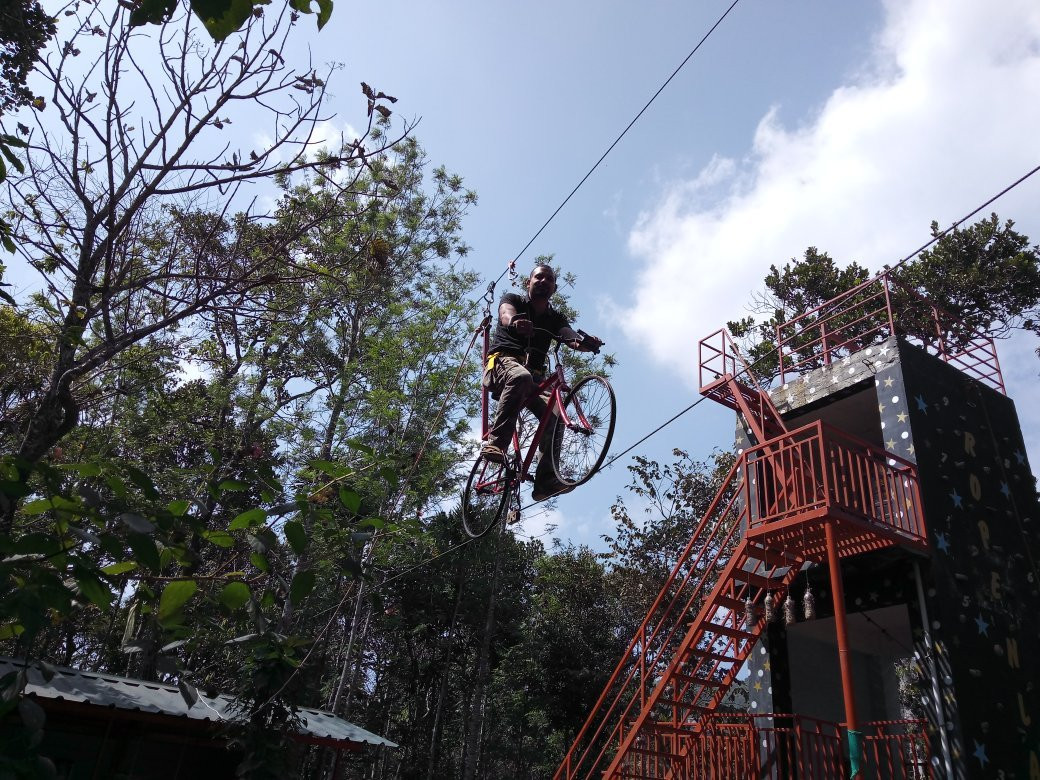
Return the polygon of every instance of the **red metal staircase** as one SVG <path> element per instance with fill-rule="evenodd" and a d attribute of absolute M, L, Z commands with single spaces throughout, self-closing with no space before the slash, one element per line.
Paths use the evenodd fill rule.
<path fill-rule="evenodd" d="M 789 432 L 767 393 L 762 391 L 724 330 L 700 342 L 702 393 L 735 410 L 743 417 L 756 443 L 740 454 L 647 614 L 554 777 L 558 780 L 660 780 L 689 777 L 694 747 L 765 627 L 765 601 L 779 606 L 790 584 L 807 561 L 824 561 L 829 545 L 842 557 L 897 544 L 923 549 L 925 536 L 915 469 L 910 463 L 818 422 Z"/>

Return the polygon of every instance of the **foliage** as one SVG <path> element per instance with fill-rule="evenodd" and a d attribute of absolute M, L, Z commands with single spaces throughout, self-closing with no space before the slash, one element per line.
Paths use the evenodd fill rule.
<path fill-rule="evenodd" d="M 215 41 L 222 41 L 232 33 L 242 28 L 249 20 L 262 15 L 264 6 L 269 5 L 270 0 L 188 0 L 188 5 Z M 130 19 L 133 26 L 152 24 L 164 24 L 177 12 L 178 0 L 136 0 Z M 287 4 L 292 10 L 292 22 L 296 21 L 299 13 L 310 14 L 315 12 L 312 5 L 317 2 L 317 26 L 320 31 L 328 21 L 333 9 L 333 0 L 287 0 Z"/>
<path fill-rule="evenodd" d="M 7 417 L 18 456 L 35 463 L 79 422 L 85 388 L 107 380 L 106 371 L 126 350 L 146 344 L 156 353 L 171 349 L 193 321 L 214 311 L 261 316 L 265 289 L 277 285 L 303 286 L 321 276 L 323 270 L 298 261 L 290 249 L 324 214 L 308 214 L 308 222 L 288 216 L 274 228 L 263 223 L 263 214 L 231 213 L 237 190 L 245 183 L 310 172 L 328 181 L 330 205 L 346 192 L 358 198 L 356 186 L 379 156 L 392 147 L 386 95 L 368 97 L 370 123 L 364 135 L 323 155 L 308 156 L 307 140 L 322 117 L 326 81 L 312 71 L 295 72 L 279 54 L 289 32 L 287 19 L 274 16 L 251 20 L 237 45 L 219 43 L 205 59 L 194 56 L 199 43 L 193 24 L 168 25 L 143 54 L 124 8 L 108 19 L 100 7 L 70 8 L 75 31 L 59 51 L 40 64 L 41 76 L 53 87 L 52 108 L 61 120 L 50 124 L 39 118 L 29 136 L 26 172 L 9 180 L 21 258 L 38 272 L 44 287 L 34 300 L 33 323 L 47 329 L 51 342 L 50 375 L 33 396 Z M 221 140 L 223 128 L 258 104 L 276 126 L 274 138 L 264 149 L 232 149 Z M 145 78 L 147 59 L 181 65 L 161 68 Z M 157 136 L 137 132 L 137 127 L 164 128 Z M 207 198 L 221 199 L 216 211 L 206 209 Z M 71 58 L 85 58 L 85 67 L 71 68 Z"/>
<path fill-rule="evenodd" d="M 205 669 L 185 669 L 183 658 L 205 652 L 205 642 L 219 636 L 218 660 L 246 670 L 239 699 L 244 744 L 249 746 L 243 777 L 266 777 L 273 766 L 271 734 L 288 734 L 296 713 L 290 683 L 300 665 L 299 650 L 311 644 L 312 637 L 292 632 L 293 624 L 285 620 L 288 603 L 300 609 L 313 593 L 314 571 L 302 568 L 312 541 L 302 528 L 333 515 L 336 509 L 305 494 L 288 501 L 268 464 L 258 464 L 246 481 L 220 480 L 212 473 L 202 487 L 220 511 L 215 512 L 196 496 L 161 492 L 147 473 L 129 463 L 108 459 L 59 464 L 30 464 L 9 456 L 0 461 L 0 500 L 14 502 L 24 499 L 16 534 L 0 534 L 0 639 L 13 657 L 45 656 L 49 636 L 79 614 L 101 617 L 114 609 L 124 613 L 126 624 L 119 650 L 135 662 L 138 675 L 175 677 L 190 708 L 199 698 L 192 680 Z M 15 694 L 25 682 L 10 674 L 2 683 L 5 693 L 0 717 L 21 706 L 24 725 L 31 729 L 35 722 Z M 356 494 L 347 486 L 351 471 L 336 477 L 342 507 L 355 504 Z M 238 494 L 255 490 L 263 503 L 238 512 Z M 354 549 L 347 537 L 339 557 L 352 557 Z"/>
<path fill-rule="evenodd" d="M 815 247 L 808 247 L 801 259 L 794 259 L 780 268 L 773 264 L 764 280 L 768 293 L 757 297 L 752 307 L 753 311 L 767 317 L 759 322 L 752 316 L 727 323 L 727 328 L 735 338 L 742 340 L 742 351 L 751 366 L 754 376 L 767 382 L 778 372 L 777 334 L 779 326 L 812 311 L 841 293 L 856 287 L 871 277 L 868 270 L 854 262 L 841 269 L 826 252 L 821 252 Z M 788 349 L 797 350 L 803 347 L 803 341 L 814 339 L 808 326 L 802 330 L 806 334 L 800 342 L 796 334 L 794 343 L 788 344 Z"/>
<path fill-rule="evenodd" d="M 361 85 L 370 121 L 362 137 L 308 147 L 316 123 L 324 119 L 325 79 L 312 71 L 294 72 L 280 56 L 291 14 L 252 18 L 234 44 L 211 46 L 203 59 L 192 22 L 162 27 L 156 44 L 165 66 L 146 70 L 155 51 L 140 49 L 127 12 L 73 6 L 73 39 L 41 67 L 61 119 L 30 130 L 26 171 L 9 182 L 21 259 L 40 274 L 41 292 L 0 309 L 0 516 L 0 649 L 9 655 L 177 683 L 190 707 L 200 687 L 232 693 L 241 707 L 232 739 L 243 751 L 243 777 L 287 776 L 321 762 L 291 740 L 298 705 L 348 707 L 366 680 L 338 672 L 357 667 L 370 639 L 359 619 L 378 600 L 369 583 L 384 548 L 425 544 L 424 510 L 454 492 L 474 398 L 474 363 L 463 364 L 460 343 L 473 328 L 472 275 L 463 268 L 462 218 L 476 199 L 459 176 L 431 166 L 407 127 L 394 131 L 389 96 Z M 257 149 L 224 147 L 222 133 L 240 105 L 267 112 L 278 132 L 273 144 Z M 263 179 L 277 185 L 277 204 L 268 212 L 234 212 L 238 186 Z M 24 680 L 11 679 L 5 707 L 16 707 Z M 136 127 L 167 128 L 153 139 Z"/>
<path fill-rule="evenodd" d="M 931 304 L 939 306 L 942 336 L 949 344 L 966 345 L 977 332 L 996 338 L 1007 336 L 1016 328 L 1040 333 L 1040 248 L 1030 245 L 1029 238 L 1015 231 L 1011 219 L 1002 225 L 996 213 L 972 225 L 949 232 L 913 260 L 889 271 L 891 301 L 898 331 L 921 341 L 935 340 L 936 331 Z M 865 347 L 888 329 L 872 326 L 886 310 L 879 283 L 875 286 L 864 285 L 871 276 L 866 268 L 853 262 L 841 269 L 831 257 L 811 246 L 800 260 L 795 259 L 781 268 L 773 265 L 765 279 L 766 293 L 754 299 L 752 311 L 766 318 L 759 322 L 753 315 L 727 325 L 731 333 L 740 340 L 755 374 L 767 382 L 778 373 L 777 333 L 780 326 L 798 319 L 798 325 L 784 328 L 784 350 L 788 361 L 797 361 L 801 370 L 819 365 L 827 332 L 844 334 L 831 339 L 831 347 L 851 351 Z M 841 304 L 818 311 L 822 305 L 842 295 Z M 931 224 L 933 238 L 941 235 L 937 223 Z"/>
<path fill-rule="evenodd" d="M 37 0 L 8 0 L 0 10 L 0 115 L 31 104 L 40 111 L 45 106 L 44 100 L 35 96 L 27 87 L 27 78 L 42 49 L 55 32 L 55 21 L 42 9 Z M 24 141 L 11 134 L 0 133 L 0 185 L 7 179 L 9 164 L 20 174 L 24 169 L 14 150 L 26 147 Z M 5 218 L 0 217 L 0 244 L 10 253 L 16 251 L 11 235 L 11 227 Z M 9 294 L 0 289 L 0 299 L 12 305 L 14 301 Z M 0 286 L 7 286 L 2 283 L 4 266 L 0 263 Z"/>
<path fill-rule="evenodd" d="M 708 461 L 695 461 L 686 451 L 674 449 L 674 462 L 664 465 L 638 455 L 628 467 L 631 477 L 626 489 L 632 496 L 628 503 L 620 495 L 610 509 L 616 526 L 615 534 L 603 536 L 608 548 L 603 559 L 611 565 L 609 576 L 625 610 L 623 624 L 626 638 L 634 634 L 669 573 L 682 553 L 699 521 L 705 514 L 720 489 L 734 461 L 733 454 L 717 450 Z"/>
<path fill-rule="evenodd" d="M 1014 230 L 1014 221 L 1008 220 L 1002 225 L 996 213 L 974 224 L 954 231 L 920 254 L 916 260 L 896 270 L 897 279 L 902 284 L 925 293 L 930 300 L 956 317 L 959 327 L 966 332 L 983 332 L 995 338 L 1006 336 L 1017 328 L 1040 334 L 1040 247 L 1031 245 L 1028 237 Z M 939 235 L 939 224 L 931 222 L 932 236 Z"/>
<path fill-rule="evenodd" d="M 55 20 L 46 13 L 37 0 L 7 0 L 0 9 L 0 114 L 7 113 L 14 109 L 29 105 L 37 99 L 27 85 L 27 78 L 38 57 L 38 53 L 55 33 Z"/>

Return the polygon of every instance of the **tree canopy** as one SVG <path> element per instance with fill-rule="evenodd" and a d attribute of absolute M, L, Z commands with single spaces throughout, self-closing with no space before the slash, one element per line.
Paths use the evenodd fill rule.
<path fill-rule="evenodd" d="M 993 338 L 1006 337 L 1018 329 L 1040 334 L 1040 248 L 1015 229 L 1013 220 L 1002 221 L 995 213 L 971 225 L 942 234 L 936 222 L 930 225 L 935 244 L 913 259 L 887 271 L 893 283 L 915 295 L 923 296 L 946 312 L 951 332 L 948 337 L 964 340 L 977 331 Z M 777 327 L 805 314 L 874 277 L 867 268 L 853 261 L 843 266 L 817 247 L 809 247 L 801 258 L 793 258 L 782 266 L 772 265 L 764 280 L 766 291 L 751 302 L 752 315 L 728 324 L 731 333 L 741 340 L 757 376 L 771 379 L 778 371 Z M 914 325 L 912 313 L 904 323 L 908 329 L 935 327 L 925 324 Z M 851 299 L 849 304 L 855 311 L 856 301 Z"/>

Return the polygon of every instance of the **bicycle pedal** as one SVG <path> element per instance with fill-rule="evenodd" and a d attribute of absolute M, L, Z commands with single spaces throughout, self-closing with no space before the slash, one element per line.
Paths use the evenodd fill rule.
<path fill-rule="evenodd" d="M 520 522 L 522 518 L 521 513 L 519 509 L 511 509 L 507 514 L 507 525 L 513 525 Z"/>

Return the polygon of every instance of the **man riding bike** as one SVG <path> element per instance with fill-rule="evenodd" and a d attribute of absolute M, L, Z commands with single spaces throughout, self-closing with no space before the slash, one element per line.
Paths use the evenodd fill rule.
<path fill-rule="evenodd" d="M 525 406 L 539 417 L 544 413 L 547 400 L 536 394 L 535 389 L 546 367 L 546 359 L 553 337 L 580 351 L 597 351 L 603 343 L 602 339 L 587 335 L 583 337 L 573 330 L 564 315 L 550 305 L 550 299 L 557 289 L 555 272 L 549 265 L 539 264 L 534 267 L 526 283 L 527 296 L 505 293 L 499 302 L 498 319 L 489 348 L 483 381 L 498 402 L 497 410 L 482 449 L 484 459 L 498 463 L 506 463 L 506 454 L 520 410 Z M 553 431 L 547 431 L 542 440 L 542 454 L 536 471 L 532 499 L 538 502 L 573 489 L 559 481 L 554 473 L 548 446 L 560 446 Z"/>

